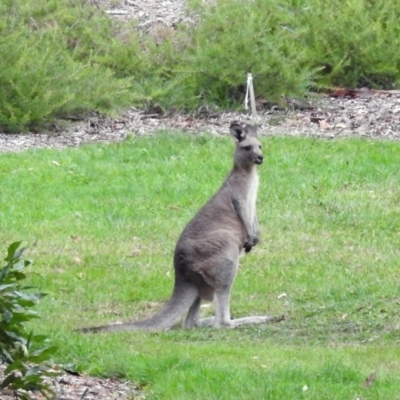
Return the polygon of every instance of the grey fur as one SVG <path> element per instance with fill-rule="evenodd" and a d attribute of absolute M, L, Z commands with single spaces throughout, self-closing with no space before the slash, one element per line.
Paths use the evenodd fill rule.
<path fill-rule="evenodd" d="M 81 329 L 80 332 L 87 332 L 139 330 L 156 331 L 170 329 L 178 323 L 184 313 L 188 313 L 183 323 L 183 328 L 193 328 L 199 326 L 234 327 L 246 324 L 259 324 L 283 319 L 270 316 L 254 316 L 236 319 L 231 319 L 229 306 L 231 289 L 239 265 L 239 255 L 243 249 L 248 252 L 259 242 L 259 227 L 256 215 L 256 202 L 258 186 L 258 175 L 256 166 L 264 161 L 255 126 L 250 125 L 242 126 L 238 124 L 232 124 L 229 130 L 236 143 L 233 168 L 221 187 L 215 194 L 198 212 L 183 230 L 176 246 L 174 255 L 175 285 L 170 299 L 159 313 L 152 317 L 141 321 Z M 202 300 L 211 301 L 216 298 L 215 318 L 199 319 L 199 313 Z"/>

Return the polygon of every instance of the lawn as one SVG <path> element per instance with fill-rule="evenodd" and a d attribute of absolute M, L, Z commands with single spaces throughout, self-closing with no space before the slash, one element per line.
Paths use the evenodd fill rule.
<path fill-rule="evenodd" d="M 4 254 L 9 243 L 20 239 L 30 246 L 28 257 L 34 260 L 30 282 L 48 295 L 37 307 L 43 317 L 31 325 L 35 332 L 49 335 L 58 347 L 57 362 L 74 363 L 80 371 L 98 375 L 128 378 L 140 385 L 149 399 L 400 399 L 400 318 L 399 314 L 400 222 L 400 142 L 354 139 L 326 140 L 298 137 L 262 137 L 265 161 L 260 167 L 258 210 L 262 236 L 260 244 L 249 254 L 241 258 L 241 266 L 233 290 L 231 308 L 234 317 L 256 314 L 287 315 L 287 321 L 276 324 L 227 330 L 200 329 L 191 331 L 177 329 L 160 333 L 129 333 L 85 335 L 72 332 L 75 328 L 138 318 L 152 314 L 168 299 L 172 288 L 172 254 L 180 232 L 196 211 L 218 188 L 231 167 L 233 144 L 230 137 L 196 136 L 162 132 L 152 138 L 130 138 L 122 143 L 107 145 L 87 145 L 76 149 L 27 151 L 19 154 L 0 154 L 0 244 Z M 370 386 L 363 383 L 373 371 L 378 375 Z M 212 306 L 204 307 L 204 314 L 212 313 Z"/>

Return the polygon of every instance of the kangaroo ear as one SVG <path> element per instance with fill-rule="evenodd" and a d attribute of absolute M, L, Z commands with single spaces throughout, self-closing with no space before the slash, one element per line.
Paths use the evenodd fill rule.
<path fill-rule="evenodd" d="M 234 123 L 230 125 L 230 132 L 233 137 L 236 140 L 234 141 L 240 142 L 244 140 L 246 138 L 247 134 L 246 129 L 241 126 L 241 125 Z"/>
<path fill-rule="evenodd" d="M 254 125 L 246 125 L 244 128 L 247 134 L 250 136 L 257 138 L 257 127 Z"/>

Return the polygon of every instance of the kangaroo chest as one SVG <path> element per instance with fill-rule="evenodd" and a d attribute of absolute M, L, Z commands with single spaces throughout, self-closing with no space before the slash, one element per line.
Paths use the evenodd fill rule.
<path fill-rule="evenodd" d="M 259 184 L 259 178 L 258 174 L 256 170 L 255 169 L 252 173 L 251 178 L 249 182 L 248 190 L 246 200 L 246 206 L 248 210 L 250 221 L 253 221 L 255 217 L 256 213 L 256 203 Z"/>

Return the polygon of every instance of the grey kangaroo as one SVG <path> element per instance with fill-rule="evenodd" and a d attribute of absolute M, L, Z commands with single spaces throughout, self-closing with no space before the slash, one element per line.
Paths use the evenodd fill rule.
<path fill-rule="evenodd" d="M 259 180 L 256 166 L 263 162 L 263 156 L 255 127 L 250 125 L 242 126 L 238 124 L 232 124 L 229 130 L 236 143 L 233 169 L 217 192 L 198 212 L 184 229 L 176 245 L 174 256 L 175 282 L 173 293 L 170 299 L 159 313 L 152 317 L 141 321 L 81 329 L 80 332 L 89 332 L 135 330 L 159 331 L 171 328 L 178 323 L 183 314 L 188 312 L 182 326 L 186 329 L 200 326 L 223 327 L 235 327 L 247 324 L 258 324 L 282 320 L 273 316 L 251 316 L 231 320 L 230 311 L 230 294 L 237 270 L 241 251 L 249 252 L 259 242 L 259 226 L 256 214 L 256 203 Z M 215 298 L 215 317 L 200 319 L 199 313 L 202 300 L 211 301 Z"/>

